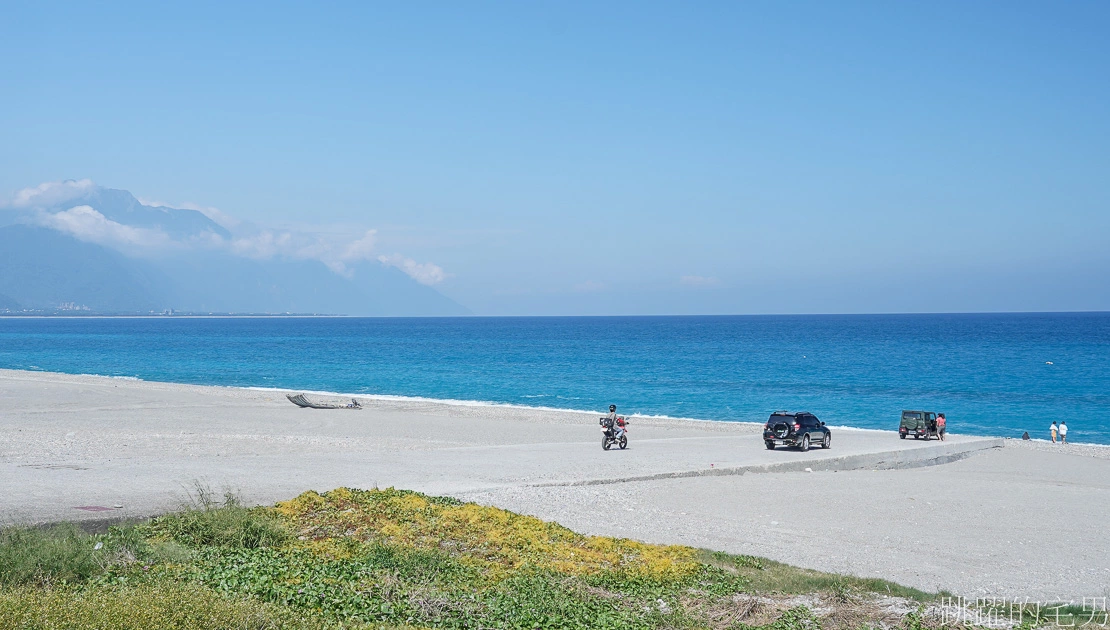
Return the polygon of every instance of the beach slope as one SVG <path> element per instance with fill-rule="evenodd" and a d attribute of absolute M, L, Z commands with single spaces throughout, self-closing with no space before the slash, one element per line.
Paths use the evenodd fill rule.
<path fill-rule="evenodd" d="M 310 489 L 396 487 L 472 500 L 550 519 L 580 531 L 756 555 L 817 569 L 887 579 L 928 590 L 944 589 L 960 595 L 1076 600 L 1110 595 L 1110 548 L 1100 542 L 1102 524 L 1110 517 L 1110 465 L 1102 448 L 1003 447 L 1004 440 L 954 435 L 946 443 L 899 440 L 894 432 L 836 429 L 829 451 L 764 450 L 757 425 L 634 417 L 627 451 L 602 451 L 596 415 L 510 407 L 446 404 L 426 401 L 361 399 L 364 410 L 312 410 L 293 407 L 282 392 L 155 383 L 99 377 L 0 370 L 0 522 L 23 523 L 149 516 L 179 507 L 195 484 L 235 491 L 251 503 L 273 503 Z"/>

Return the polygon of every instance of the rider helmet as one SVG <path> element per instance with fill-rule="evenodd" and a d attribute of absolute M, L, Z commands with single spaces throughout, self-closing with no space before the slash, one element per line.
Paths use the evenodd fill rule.
<path fill-rule="evenodd" d="M 615 412 L 616 410 L 616 405 L 611 404 L 609 407 L 610 412 Z"/>

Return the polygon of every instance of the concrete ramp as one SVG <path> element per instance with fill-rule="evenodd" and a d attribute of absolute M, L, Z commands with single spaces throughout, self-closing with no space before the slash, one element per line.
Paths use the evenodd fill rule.
<path fill-rule="evenodd" d="M 881 470 L 917 468 L 944 464 L 962 460 L 978 452 L 1006 446 L 1003 438 L 982 438 L 978 439 L 966 439 L 959 442 L 938 442 L 932 445 L 911 449 L 905 448 L 840 456 L 829 456 L 827 452 L 818 449 L 805 453 L 796 453 L 802 457 L 782 462 L 705 468 L 598 479 L 585 479 L 525 484 L 529 487 L 577 486 L 699 477 L 741 475 L 749 473 L 772 473 L 818 471 Z"/>

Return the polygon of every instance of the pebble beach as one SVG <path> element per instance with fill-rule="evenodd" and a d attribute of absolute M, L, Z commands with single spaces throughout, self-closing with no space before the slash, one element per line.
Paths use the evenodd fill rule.
<path fill-rule="evenodd" d="M 1110 514 L 1110 447 L 952 435 L 946 442 L 899 440 L 895 432 L 834 428 L 830 450 L 764 449 L 757 424 L 632 417 L 629 450 L 602 451 L 596 415 L 506 406 L 460 405 L 398 399 L 360 399 L 363 410 L 303 410 L 289 403 L 283 391 L 185 385 L 0 369 L 0 522 L 7 524 L 142 518 L 181 507 L 196 486 L 233 491 L 251 503 L 269 504 L 311 489 L 395 487 L 451 496 L 555 520 L 578 531 L 756 555 L 815 569 L 887 579 L 930 591 L 944 590 L 963 597 L 1019 597 L 1063 601 L 1110 595 L 1110 547 L 1100 543 Z"/>

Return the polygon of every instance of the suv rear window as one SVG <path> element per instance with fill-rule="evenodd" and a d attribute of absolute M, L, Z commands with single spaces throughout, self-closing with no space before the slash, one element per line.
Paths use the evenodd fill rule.
<path fill-rule="evenodd" d="M 905 419 L 919 420 L 922 419 L 922 412 L 904 412 L 902 417 Z"/>

